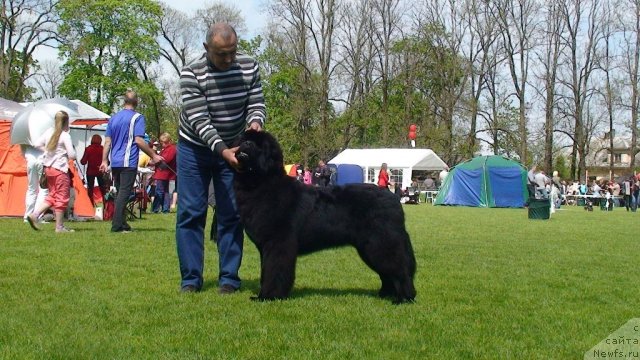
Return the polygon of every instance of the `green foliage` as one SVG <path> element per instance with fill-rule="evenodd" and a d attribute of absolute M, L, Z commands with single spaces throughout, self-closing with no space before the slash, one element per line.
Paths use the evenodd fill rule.
<path fill-rule="evenodd" d="M 267 127 L 270 132 L 274 133 L 282 145 L 285 155 L 285 163 L 300 163 L 312 165 L 318 158 L 328 155 L 320 153 L 321 146 L 327 144 L 327 138 L 320 135 L 320 124 L 319 75 L 315 73 L 309 74 L 304 67 L 297 63 L 285 52 L 280 51 L 272 44 L 267 44 L 264 50 L 255 56 L 262 66 L 261 77 L 263 91 L 267 108 Z M 253 46 L 247 46 L 255 52 L 259 45 L 260 39 L 253 39 Z"/>
<path fill-rule="evenodd" d="M 556 156 L 554 166 L 554 170 L 559 172 L 558 173 L 560 178 L 568 180 L 573 180 L 570 176 L 570 168 L 567 166 L 565 157 L 561 154 L 560 154 Z"/>
<path fill-rule="evenodd" d="M 485 209 L 458 207 L 436 207 L 423 204 L 405 206 L 406 224 L 415 251 L 418 267 L 415 282 L 418 293 L 416 304 L 396 306 L 376 296 L 380 281 L 351 248 L 335 249 L 298 258 L 295 286 L 290 300 L 259 303 L 249 300 L 259 289 L 259 254 L 247 238 L 241 273 L 242 291 L 228 296 L 217 295 L 217 253 L 215 244 L 205 241 L 205 284 L 202 293 L 184 295 L 179 293 L 179 268 L 175 248 L 175 215 L 150 215 L 131 223 L 136 231 L 129 234 L 110 234 L 110 222 L 69 223 L 76 233 L 54 234 L 52 223 L 35 233 L 20 219 L 0 219 L 0 354 L 0 358 L 189 359 L 345 359 L 482 359 L 513 358 L 562 359 L 577 358 L 631 318 L 637 317 L 637 306 L 632 306 L 640 296 L 640 274 L 628 266 L 636 261 L 640 246 L 632 223 L 638 215 L 617 208 L 612 212 L 586 212 L 579 207 L 567 207 L 547 221 L 527 219 L 526 209 Z"/>
<path fill-rule="evenodd" d="M 37 65 L 30 56 L 26 60 L 22 52 L 9 49 L 4 53 L 0 52 L 0 82 L 4 86 L 0 86 L 0 97 L 19 102 L 29 100 L 35 91 L 35 89 L 25 84 L 25 80 L 22 75 L 22 71 L 25 61 L 27 62 L 27 68 L 37 68 Z M 8 75 L 7 80 L 3 77 Z"/>
<path fill-rule="evenodd" d="M 157 2 L 149 0 L 118 1 L 114 0 L 62 0 L 58 6 L 62 23 L 59 29 L 61 39 L 60 52 L 67 60 L 64 66 L 65 78 L 59 89 L 62 95 L 72 98 L 77 98 L 90 103 L 103 111 L 110 112 L 114 110 L 117 97 L 122 95 L 127 88 L 136 88 L 140 83 L 138 71 L 142 67 L 147 66 L 158 59 L 159 53 L 155 38 L 159 29 L 158 17 L 161 13 L 161 9 Z"/>

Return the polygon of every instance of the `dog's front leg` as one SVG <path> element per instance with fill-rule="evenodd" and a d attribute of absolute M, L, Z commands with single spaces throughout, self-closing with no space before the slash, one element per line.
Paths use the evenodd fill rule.
<path fill-rule="evenodd" d="M 282 241 L 278 242 L 265 244 L 261 252 L 261 288 L 257 300 L 266 300 L 283 299 L 288 297 L 293 285 L 295 277 L 295 267 L 297 255 L 297 244 L 293 241 Z"/>

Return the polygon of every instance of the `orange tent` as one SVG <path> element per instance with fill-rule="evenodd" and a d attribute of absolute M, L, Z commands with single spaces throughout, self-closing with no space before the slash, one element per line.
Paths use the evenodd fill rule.
<path fill-rule="evenodd" d="M 25 195 L 27 190 L 26 169 L 26 162 L 21 152 L 20 145 L 10 145 L 10 122 L 0 120 L 0 216 L 16 216 L 23 217 L 25 209 Z"/>
<path fill-rule="evenodd" d="M 0 118 L 0 216 L 5 217 L 23 217 L 25 210 L 25 196 L 27 189 L 27 185 L 26 162 L 23 156 L 19 145 L 10 145 L 10 134 L 11 122 Z M 88 196 L 86 189 L 74 166 L 72 166 L 73 179 L 72 183 L 75 190 L 75 197 L 74 214 L 78 217 L 94 217 L 95 211 Z"/>

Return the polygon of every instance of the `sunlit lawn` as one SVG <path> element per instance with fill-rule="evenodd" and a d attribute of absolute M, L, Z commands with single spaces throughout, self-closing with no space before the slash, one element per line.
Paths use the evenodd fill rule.
<path fill-rule="evenodd" d="M 202 293 L 185 295 L 178 292 L 179 275 L 174 236 L 175 215 L 148 215 L 132 224 L 137 231 L 129 234 L 111 234 L 107 222 L 69 223 L 77 231 L 72 234 L 55 234 L 51 223 L 38 233 L 18 219 L 0 219 L 0 358 L 85 359 L 90 358 L 205 359 L 403 359 L 504 358 L 575 359 L 631 318 L 640 317 L 640 262 L 639 213 L 629 213 L 617 207 L 613 212 L 587 212 L 577 207 L 562 209 L 548 221 L 528 219 L 525 209 L 484 209 L 439 207 L 423 204 L 405 207 L 407 227 L 411 235 L 418 263 L 416 285 L 418 296 L 416 304 L 396 306 L 375 296 L 380 282 L 351 249 L 332 250 L 300 258 L 292 299 L 260 304 L 248 299 L 258 291 L 259 265 L 256 249 L 247 239 L 241 275 L 244 279 L 242 292 L 224 297 L 216 294 L 217 256 L 213 243 L 206 242 L 206 284 Z"/>

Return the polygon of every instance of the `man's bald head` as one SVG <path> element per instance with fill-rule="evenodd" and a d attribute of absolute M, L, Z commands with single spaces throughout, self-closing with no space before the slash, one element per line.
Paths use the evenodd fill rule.
<path fill-rule="evenodd" d="M 207 57 L 216 69 L 223 71 L 229 70 L 235 61 L 238 39 L 235 31 L 232 26 L 226 23 L 213 23 L 210 27 L 207 33 L 207 41 L 203 44 L 207 53 Z"/>
<path fill-rule="evenodd" d="M 124 99 L 124 103 L 125 105 L 129 105 L 135 108 L 138 104 L 138 98 L 136 92 L 130 89 L 128 89 L 125 93 Z"/>
<path fill-rule="evenodd" d="M 230 24 L 222 22 L 218 22 L 210 25 L 209 30 L 208 28 L 207 34 L 206 43 L 211 44 L 214 38 L 219 37 L 222 41 L 227 42 L 237 42 L 237 35 L 234 28 Z"/>

